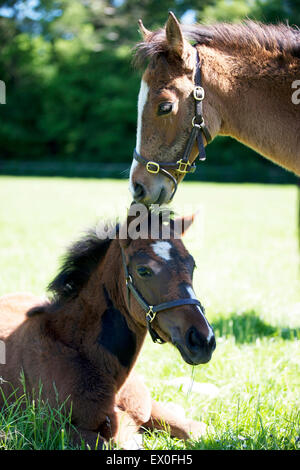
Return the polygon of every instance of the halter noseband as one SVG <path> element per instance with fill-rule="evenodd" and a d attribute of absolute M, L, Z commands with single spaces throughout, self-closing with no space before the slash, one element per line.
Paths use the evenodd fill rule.
<path fill-rule="evenodd" d="M 201 66 L 197 49 L 196 50 L 196 70 L 194 80 L 195 87 L 194 85 L 193 95 L 195 102 L 195 114 L 192 120 L 192 129 L 186 146 L 182 158 L 176 162 L 156 162 L 151 160 L 147 160 L 134 149 L 133 158 L 140 163 L 146 166 L 147 171 L 152 174 L 156 174 L 161 173 L 171 179 L 174 185 L 174 189 L 170 199 L 171 200 L 174 196 L 176 192 L 178 184 L 176 178 L 167 170 L 172 170 L 179 174 L 193 173 L 196 168 L 195 162 L 191 163 L 188 160 L 195 142 L 197 141 L 199 156 L 199 161 L 204 161 L 206 156 L 202 133 L 204 134 L 207 144 L 211 142 L 212 138 L 204 122 L 202 106 L 202 102 L 205 95 L 204 90 L 201 84 Z"/>
<path fill-rule="evenodd" d="M 161 344 L 166 342 L 156 333 L 151 324 L 156 316 L 158 312 L 168 309 L 183 305 L 190 305 L 192 304 L 197 305 L 202 308 L 201 304 L 198 300 L 193 298 L 189 298 L 179 299 L 167 302 L 162 303 L 154 306 L 153 305 L 149 305 L 139 292 L 135 287 L 133 283 L 132 276 L 130 275 L 126 261 L 126 258 L 123 249 L 121 248 L 122 257 L 126 283 L 127 291 L 127 299 L 128 307 L 130 307 L 130 291 L 135 298 L 146 312 L 147 327 L 153 342 L 157 342 Z"/>

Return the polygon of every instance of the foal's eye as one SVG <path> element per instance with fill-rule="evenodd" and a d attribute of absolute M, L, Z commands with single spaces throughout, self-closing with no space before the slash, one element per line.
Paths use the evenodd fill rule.
<path fill-rule="evenodd" d="M 152 276 L 153 272 L 150 267 L 144 266 L 139 266 L 137 269 L 137 273 L 142 277 L 148 277 Z"/>
<path fill-rule="evenodd" d="M 159 104 L 157 114 L 160 115 L 164 115 L 168 114 L 172 111 L 173 107 L 173 103 L 171 102 L 164 102 Z"/>

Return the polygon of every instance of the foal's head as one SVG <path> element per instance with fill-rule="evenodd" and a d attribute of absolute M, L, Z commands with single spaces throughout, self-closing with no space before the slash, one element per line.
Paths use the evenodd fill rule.
<path fill-rule="evenodd" d="M 184 360 L 188 363 L 194 365 L 208 362 L 216 345 L 213 331 L 205 316 L 204 309 L 196 298 L 192 283 L 195 261 L 184 246 L 181 237 L 183 233 L 182 227 L 186 228 L 191 224 L 193 218 L 170 220 L 164 227 L 171 236 L 163 240 L 162 233 L 162 223 L 160 223 L 160 236 L 151 237 L 151 222 L 149 217 L 149 225 L 144 231 L 145 238 L 132 239 L 128 238 L 120 241 L 123 258 L 124 280 L 127 276 L 131 289 L 127 286 L 128 291 L 125 295 L 128 309 L 137 323 L 147 325 L 147 313 L 150 309 L 150 321 L 154 317 L 148 326 L 153 339 L 159 339 L 164 342 L 169 342 L 176 346 Z M 155 316 L 156 306 L 158 310 Z M 163 307 L 160 311 L 159 306 Z"/>
<path fill-rule="evenodd" d="M 170 342 L 176 346 L 187 363 L 195 365 L 208 362 L 216 346 L 213 330 L 206 319 L 203 307 L 196 298 L 192 285 L 193 272 L 195 267 L 194 259 L 185 248 L 181 239 L 183 232 L 192 222 L 192 218 L 172 220 L 169 216 L 153 214 L 142 205 L 136 204 L 137 212 L 140 207 L 144 217 L 129 216 L 122 226 L 117 225 L 103 234 L 92 232 L 71 246 L 65 257 L 61 270 L 49 287 L 53 297 L 51 302 L 35 307 L 26 314 L 30 317 L 43 313 L 49 313 L 47 319 L 57 321 L 61 318 L 60 333 L 68 329 L 67 336 L 73 342 L 91 328 L 94 333 L 101 324 L 101 319 L 104 312 L 109 326 L 109 333 L 105 332 L 109 347 L 115 346 L 119 356 L 129 354 L 121 340 L 124 333 L 130 338 L 132 334 L 129 330 L 128 315 L 140 333 L 146 325 L 154 341 Z M 58 313 L 63 311 L 70 313 L 69 320 L 74 322 L 75 328 L 71 329 L 64 316 Z M 72 305 L 73 301 L 78 303 L 76 308 Z M 73 311 L 77 312 L 76 318 Z"/>
<path fill-rule="evenodd" d="M 177 162 L 182 158 L 192 127 L 192 121 L 195 114 L 195 101 L 193 93 L 195 84 L 194 79 L 196 67 L 196 49 L 184 38 L 181 27 L 174 15 L 170 14 L 165 28 L 152 33 L 141 26 L 144 41 L 137 46 L 137 60 L 148 59 L 149 63 L 143 75 L 138 100 L 138 119 L 137 128 L 136 151 L 147 160 L 158 162 Z M 173 181 L 161 173 L 151 174 L 142 163 L 134 160 L 131 167 L 130 178 L 130 190 L 135 200 L 147 204 L 156 203 L 160 204 L 169 202 L 173 191 Z M 203 105 L 203 116 L 208 119 L 211 134 L 216 134 L 215 124 L 216 118 L 208 102 L 204 98 Z M 193 163 L 198 153 L 196 143 L 189 154 L 189 162 Z M 172 170 L 171 172 L 179 183 L 185 174 L 177 173 Z"/>

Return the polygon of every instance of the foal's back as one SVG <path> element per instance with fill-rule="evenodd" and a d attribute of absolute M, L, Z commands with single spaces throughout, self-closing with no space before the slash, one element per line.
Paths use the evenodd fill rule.
<path fill-rule="evenodd" d="M 15 293 L 13 294 L 8 294 L 4 296 L 0 297 L 0 339 L 5 341 L 5 340 L 22 322 L 26 321 L 26 312 L 33 307 L 42 303 L 46 299 L 42 299 L 29 293 Z"/>
<path fill-rule="evenodd" d="M 20 372 L 16 373 L 16 371 L 20 371 L 21 366 L 26 357 L 26 353 L 30 348 L 29 342 L 33 344 L 36 333 L 36 322 L 31 320 L 26 317 L 26 312 L 31 308 L 45 301 L 46 300 L 28 293 L 7 294 L 0 298 L 0 339 L 4 342 L 6 354 L 6 364 L 0 364 L 0 377 L 5 381 L 2 386 L 4 393 L 11 390 L 9 383 L 15 388 L 20 387 Z M 30 328 L 31 332 L 28 337 L 27 328 Z M 1 394 L 0 396 L 0 405 L 1 403 Z"/>

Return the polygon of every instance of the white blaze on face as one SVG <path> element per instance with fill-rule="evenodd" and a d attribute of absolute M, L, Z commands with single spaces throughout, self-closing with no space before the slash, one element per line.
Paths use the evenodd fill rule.
<path fill-rule="evenodd" d="M 139 154 L 140 152 L 141 147 L 142 127 L 142 118 L 145 105 L 147 101 L 148 96 L 149 88 L 147 84 L 144 80 L 142 80 L 140 89 L 138 97 L 138 113 L 137 124 L 136 145 L 136 149 Z"/>
<path fill-rule="evenodd" d="M 149 88 L 147 84 L 144 80 L 142 80 L 138 97 L 138 113 L 137 122 L 136 145 L 136 149 L 139 154 L 140 152 L 141 147 L 142 131 L 142 118 L 145 105 L 147 101 Z M 133 160 L 130 171 L 130 189 L 132 193 L 134 193 L 134 189 L 132 186 L 132 176 L 136 167 L 139 163 L 135 160 Z"/>
<path fill-rule="evenodd" d="M 171 243 L 170 243 L 166 241 L 157 241 L 156 243 L 152 244 L 152 247 L 155 254 L 166 261 L 168 261 L 171 259 L 170 252 L 170 251 L 172 247 Z"/>
<path fill-rule="evenodd" d="M 197 306 L 198 309 L 202 315 L 206 323 L 208 330 L 207 342 L 209 342 L 211 338 L 212 338 L 214 334 L 212 329 L 207 321 L 207 320 L 200 306 Z M 192 299 L 197 299 L 196 295 L 192 287 L 190 286 L 186 286 L 188 293 Z"/>

